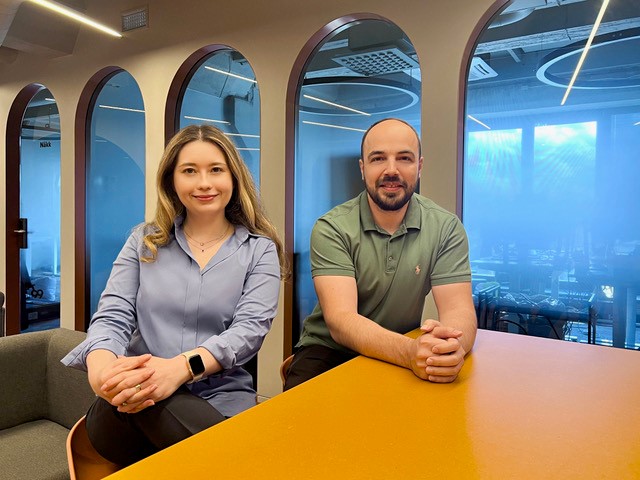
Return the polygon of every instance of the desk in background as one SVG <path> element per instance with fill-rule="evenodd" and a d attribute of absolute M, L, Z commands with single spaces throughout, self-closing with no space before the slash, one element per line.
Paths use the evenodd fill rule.
<path fill-rule="evenodd" d="M 110 480 L 203 478 L 274 479 L 466 479 L 627 479 L 640 477 L 640 352 L 480 330 L 475 346 L 457 382 L 440 386 L 419 380 L 408 370 L 364 357 L 360 357 L 111 476 Z"/>

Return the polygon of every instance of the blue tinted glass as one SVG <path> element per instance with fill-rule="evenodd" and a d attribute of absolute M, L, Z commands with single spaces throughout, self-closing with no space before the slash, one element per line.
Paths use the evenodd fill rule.
<path fill-rule="evenodd" d="M 311 231 L 316 220 L 330 209 L 358 195 L 364 188 L 359 166 L 361 138 L 371 124 L 388 117 L 395 117 L 407 121 L 419 132 L 421 124 L 420 105 L 421 73 L 415 49 L 406 35 L 396 25 L 378 20 L 364 20 L 347 24 L 333 32 L 316 50 L 307 64 L 298 99 L 298 119 L 296 134 L 294 220 L 294 320 L 293 335 L 296 342 L 303 319 L 313 310 L 317 300 L 311 276 L 309 243 Z"/>
<path fill-rule="evenodd" d="M 87 168 L 87 231 L 90 295 L 90 314 L 95 313 L 98 301 L 110 274 L 112 265 L 134 226 L 144 221 L 145 191 L 145 121 L 143 100 L 138 85 L 129 73 L 123 71 L 111 77 L 100 91 L 96 101 L 91 120 L 90 152 Z"/>
<path fill-rule="evenodd" d="M 21 332 L 59 327 L 60 307 L 60 122 L 58 108 L 52 93 L 47 89 L 42 89 L 30 100 L 23 117 L 20 144 L 20 218 L 27 218 L 27 249 L 20 249 L 20 264 L 22 288 L 20 320 Z"/>
<path fill-rule="evenodd" d="M 254 72 L 246 59 L 235 50 L 225 50 L 216 52 L 207 58 L 194 73 L 188 83 L 183 96 L 180 114 L 180 128 L 193 124 L 210 124 L 222 130 L 233 140 L 254 179 L 255 183 L 259 186 L 260 172 L 260 101 L 259 90 Z"/>
<path fill-rule="evenodd" d="M 587 0 L 532 6 L 532 2 L 515 0 L 499 13 L 480 35 L 470 66 L 467 90 L 463 182 L 463 222 L 469 234 L 474 291 L 480 326 L 519 333 L 630 348 L 640 347 L 639 309 L 640 303 L 640 223 L 636 210 L 640 200 L 636 179 L 640 173 L 640 103 L 640 3 L 630 0 L 611 1 L 579 71 L 575 71 L 603 2 Z"/>

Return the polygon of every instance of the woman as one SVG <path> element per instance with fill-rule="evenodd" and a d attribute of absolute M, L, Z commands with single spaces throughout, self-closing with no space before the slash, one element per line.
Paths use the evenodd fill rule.
<path fill-rule="evenodd" d="M 166 147 L 157 175 L 158 204 L 154 220 L 135 229 L 117 258 L 84 342 L 62 360 L 66 365 L 87 370 L 90 384 L 98 397 L 89 410 L 86 421 L 89 438 L 98 452 L 111 461 L 125 466 L 215 424 L 255 404 L 256 394 L 252 387 L 252 378 L 241 366 L 257 353 L 276 313 L 280 280 L 286 273 L 284 251 L 275 229 L 263 213 L 249 172 L 231 141 L 217 128 L 193 125 L 180 130 Z"/>

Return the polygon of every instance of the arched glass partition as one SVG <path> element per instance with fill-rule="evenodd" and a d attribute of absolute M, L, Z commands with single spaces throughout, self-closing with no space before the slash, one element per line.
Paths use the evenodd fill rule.
<path fill-rule="evenodd" d="M 640 347 L 638 323 L 640 284 L 640 218 L 637 213 L 640 197 L 637 180 L 640 175 L 640 3 L 633 0 L 621 0 L 607 4 L 601 0 L 580 0 L 568 2 L 535 2 L 516 0 L 508 3 L 481 32 L 470 62 L 466 96 L 463 195 L 463 221 L 469 235 L 474 287 L 478 300 L 480 326 L 567 340 L 633 348 Z M 602 24 L 596 22 L 602 12 Z"/>
<path fill-rule="evenodd" d="M 187 80 L 182 96 L 178 121 L 178 128 L 193 124 L 210 124 L 222 130 L 233 140 L 253 176 L 255 183 L 259 186 L 260 174 L 260 101 L 259 90 L 255 75 L 248 61 L 238 51 L 226 48 L 217 50 L 207 56 L 200 62 Z"/>
<path fill-rule="evenodd" d="M 43 87 L 30 101 L 23 116 L 20 140 L 20 218 L 25 231 L 20 252 L 21 301 L 20 316 L 20 327 L 22 332 L 59 327 L 60 321 L 60 120 L 57 104 L 51 92 Z"/>
<path fill-rule="evenodd" d="M 87 245 L 89 314 L 95 313 L 98 301 L 111 271 L 112 264 L 134 226 L 144 221 L 145 189 L 145 121 L 143 100 L 137 83 L 128 72 L 119 70 L 104 81 L 96 99 L 91 118 L 86 191 L 86 227 Z"/>
<path fill-rule="evenodd" d="M 311 230 L 317 218 L 335 206 L 359 194 L 364 189 L 358 164 L 362 134 L 372 123 L 387 117 L 401 118 L 411 124 L 419 133 L 421 125 L 420 104 L 421 76 L 418 58 L 412 43 L 399 27 L 381 18 L 366 18 L 350 21 L 343 21 L 341 26 L 330 31 L 312 52 L 307 61 L 298 88 L 295 157 L 294 218 L 294 242 L 293 343 L 298 338 L 302 321 L 313 309 L 317 301 L 310 270 L 309 243 Z"/>

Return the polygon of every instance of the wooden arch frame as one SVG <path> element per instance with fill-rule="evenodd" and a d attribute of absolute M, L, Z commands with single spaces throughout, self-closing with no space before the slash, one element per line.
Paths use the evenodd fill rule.
<path fill-rule="evenodd" d="M 20 141 L 22 126 L 22 121 L 27 107 L 36 94 L 47 87 L 40 84 L 33 83 L 24 87 L 18 94 L 11 105 L 8 116 L 5 142 L 6 156 L 6 174 L 5 178 L 6 186 L 6 222 L 5 229 L 6 250 L 5 254 L 6 262 L 6 335 L 20 334 L 20 299 L 21 295 L 20 264 L 20 249 L 15 231 L 18 227 L 18 219 L 20 215 L 20 182 L 9 181 L 20 176 Z"/>
<path fill-rule="evenodd" d="M 75 165 L 75 237 L 74 241 L 75 269 L 75 290 L 74 329 L 86 331 L 90 320 L 87 282 L 90 272 L 90 259 L 88 255 L 86 232 L 87 165 L 90 143 L 90 122 L 97 98 L 103 87 L 113 76 L 125 69 L 115 66 L 108 66 L 100 70 L 89 79 L 81 93 L 76 111 L 75 124 L 75 139 L 74 143 L 75 151 L 74 159 Z"/>
<path fill-rule="evenodd" d="M 168 94 L 165 109 L 164 124 L 165 146 L 177 131 L 178 117 L 185 91 L 188 85 L 188 81 L 199 67 L 211 56 L 217 52 L 231 50 L 238 51 L 230 46 L 222 44 L 212 44 L 201 48 L 190 55 L 182 64 L 177 71 L 171 83 Z"/>
<path fill-rule="evenodd" d="M 489 23 L 500 10 L 512 0 L 496 0 L 477 22 L 467 42 L 463 55 L 459 76 L 458 126 L 457 131 L 456 200 L 456 214 L 462 219 L 463 192 L 464 184 L 463 186 L 465 122 L 467 82 L 470 67 L 473 55 L 477 46 L 479 36 L 486 28 Z"/>
<path fill-rule="evenodd" d="M 302 81 L 307 65 L 320 45 L 337 30 L 351 23 L 366 20 L 378 20 L 394 24 L 391 20 L 379 15 L 371 13 L 357 13 L 343 16 L 328 23 L 311 36 L 299 53 L 292 68 L 289 78 L 286 95 L 285 138 L 285 247 L 290 267 L 294 270 L 293 250 L 294 240 L 294 197 L 296 128 L 298 121 L 298 100 Z M 283 358 L 287 358 L 293 352 L 293 301 L 294 293 L 293 280 L 284 284 L 284 329 Z"/>

